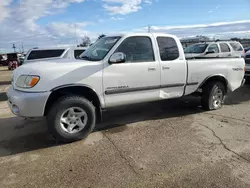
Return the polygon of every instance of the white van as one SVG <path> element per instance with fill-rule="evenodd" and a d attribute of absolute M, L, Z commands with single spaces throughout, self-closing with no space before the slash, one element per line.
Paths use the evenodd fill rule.
<path fill-rule="evenodd" d="M 71 47 L 67 48 L 51 48 L 37 49 L 33 49 L 29 50 L 26 56 L 23 64 L 39 61 L 51 60 L 54 59 L 78 59 L 81 54 L 88 48 L 86 47 Z"/>

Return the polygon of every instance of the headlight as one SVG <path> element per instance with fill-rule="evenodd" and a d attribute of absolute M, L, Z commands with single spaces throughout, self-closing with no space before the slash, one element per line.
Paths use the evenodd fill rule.
<path fill-rule="evenodd" d="M 20 76 L 19 76 L 16 82 L 16 86 L 22 88 L 31 88 L 35 86 L 39 81 L 40 77 L 39 76 L 29 75 L 22 75 Z"/>

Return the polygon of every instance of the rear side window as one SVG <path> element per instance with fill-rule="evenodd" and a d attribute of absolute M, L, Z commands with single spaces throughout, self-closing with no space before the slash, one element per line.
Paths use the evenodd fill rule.
<path fill-rule="evenodd" d="M 234 42 L 235 43 L 230 43 L 230 44 L 234 51 L 243 51 L 243 50 L 242 46 L 238 43 Z"/>
<path fill-rule="evenodd" d="M 74 50 L 74 56 L 77 60 L 81 54 L 86 50 L 83 49 L 81 50 Z"/>
<path fill-rule="evenodd" d="M 164 61 L 168 61 L 175 60 L 175 59 L 179 58 L 179 50 L 176 42 L 173 38 L 169 37 L 157 37 L 157 42 L 159 47 L 161 60 Z"/>
<path fill-rule="evenodd" d="M 57 49 L 55 50 L 35 50 L 31 51 L 27 58 L 27 60 L 43 59 L 46 58 L 60 57 L 63 53 L 66 50 L 62 49 Z"/>
<path fill-rule="evenodd" d="M 229 46 L 225 43 L 220 43 L 221 52 L 230 52 L 230 50 Z"/>

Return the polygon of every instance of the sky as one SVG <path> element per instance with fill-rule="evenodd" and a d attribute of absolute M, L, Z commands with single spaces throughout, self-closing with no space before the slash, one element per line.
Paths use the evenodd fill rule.
<path fill-rule="evenodd" d="M 106 34 L 130 32 L 148 32 L 148 26 L 151 32 L 162 32 L 176 35 L 181 38 L 202 35 L 215 38 L 226 38 L 234 36 L 241 37 L 250 37 L 250 0 L 151 0 L 0 0 L 0 52 L 13 51 L 12 46 L 14 42 L 18 50 L 23 45 L 25 50 L 35 47 L 70 46 L 78 44 L 84 36 L 88 36 L 94 42 L 99 34 Z"/>

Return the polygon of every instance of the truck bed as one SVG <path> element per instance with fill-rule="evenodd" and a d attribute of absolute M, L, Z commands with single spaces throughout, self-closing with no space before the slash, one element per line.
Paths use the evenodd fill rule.
<path fill-rule="evenodd" d="M 205 81 L 211 77 L 216 75 L 224 77 L 226 77 L 228 81 L 228 87 L 230 91 L 233 91 L 241 86 L 242 81 L 244 76 L 243 77 L 242 71 L 244 71 L 245 63 L 243 58 L 199 58 L 197 59 L 191 59 L 187 60 L 187 83 L 196 83 L 194 84 L 189 84 L 186 88 L 185 95 L 187 95 L 192 93 L 196 91 Z"/>

